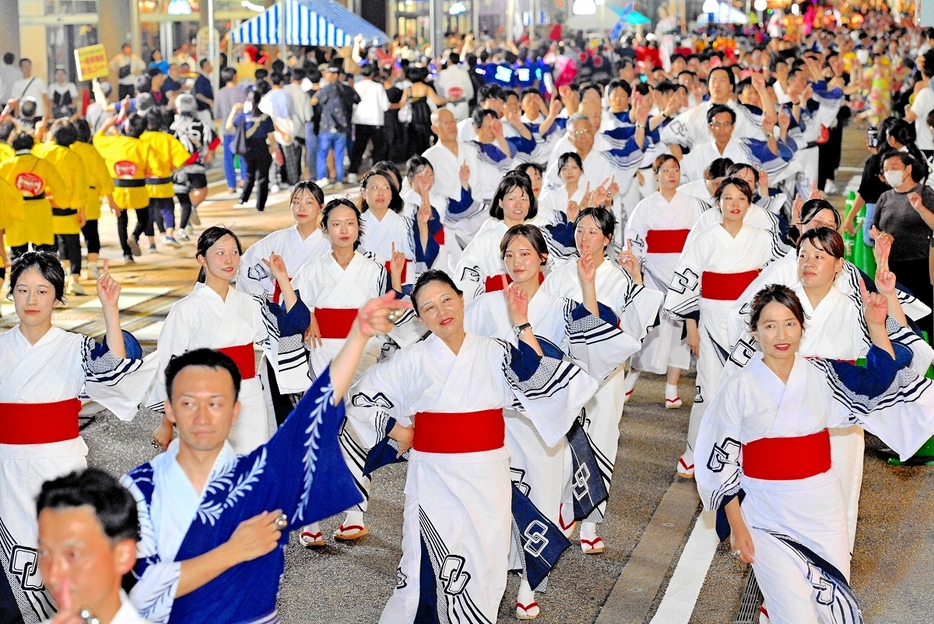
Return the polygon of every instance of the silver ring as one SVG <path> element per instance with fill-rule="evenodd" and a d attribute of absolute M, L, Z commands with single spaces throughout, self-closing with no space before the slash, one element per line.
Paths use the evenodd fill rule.
<path fill-rule="evenodd" d="M 734 550 L 730 552 L 730 555 L 735 558 L 742 556 L 740 555 L 742 554 L 740 550 Z"/>
<path fill-rule="evenodd" d="M 153 447 L 157 449 L 162 449 L 161 445 L 154 439 L 153 438 L 150 442 Z"/>
<path fill-rule="evenodd" d="M 401 315 L 397 315 L 397 312 L 394 310 L 388 314 L 388 320 L 389 320 L 394 323 L 399 317 Z"/>
<path fill-rule="evenodd" d="M 284 530 L 288 525 L 288 518 L 284 513 L 278 516 L 276 521 L 276 525 L 279 530 Z"/>

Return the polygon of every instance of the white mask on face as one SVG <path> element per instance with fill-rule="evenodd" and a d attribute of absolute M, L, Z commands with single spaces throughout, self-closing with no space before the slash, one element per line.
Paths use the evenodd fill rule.
<path fill-rule="evenodd" d="M 896 188 L 902 185 L 903 179 L 903 174 L 904 170 L 891 170 L 884 173 L 884 177 L 887 184 L 893 188 Z"/>

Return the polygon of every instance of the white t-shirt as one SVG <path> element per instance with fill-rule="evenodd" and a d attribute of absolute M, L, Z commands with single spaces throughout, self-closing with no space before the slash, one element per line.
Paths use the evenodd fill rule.
<path fill-rule="evenodd" d="M 22 78 L 15 82 L 11 91 L 11 97 L 21 101 L 26 97 L 30 96 L 35 98 L 37 104 L 36 113 L 36 118 L 45 116 L 43 95 L 47 95 L 48 91 L 47 85 L 45 80 L 39 77 Z"/>
<path fill-rule="evenodd" d="M 934 108 L 934 91 L 929 86 L 920 90 L 917 94 L 911 109 L 916 115 L 915 125 L 917 137 L 916 142 L 918 148 L 922 150 L 934 150 L 934 137 L 927 123 L 927 116 Z"/>

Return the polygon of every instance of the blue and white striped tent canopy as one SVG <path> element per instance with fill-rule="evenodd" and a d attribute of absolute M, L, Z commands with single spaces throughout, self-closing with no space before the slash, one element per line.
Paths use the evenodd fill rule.
<path fill-rule="evenodd" d="M 329 0 L 286 0 L 284 4 L 285 24 L 285 44 L 290 45 L 343 47 L 352 45 L 357 34 L 362 34 L 368 44 L 383 44 L 390 40 L 386 34 L 359 16 L 351 12 L 341 5 Z M 249 20 L 232 31 L 233 43 L 247 43 L 257 45 L 279 45 L 279 28 L 280 12 L 283 4 L 277 3 L 256 17 Z"/>

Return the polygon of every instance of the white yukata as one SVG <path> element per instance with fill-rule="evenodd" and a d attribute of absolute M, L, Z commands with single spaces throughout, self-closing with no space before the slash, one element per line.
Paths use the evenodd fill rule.
<path fill-rule="evenodd" d="M 173 305 L 160 332 L 157 351 L 148 357 L 157 359 L 157 372 L 146 403 L 160 409 L 166 398 L 164 371 L 171 359 L 188 351 L 200 348 L 221 349 L 259 345 L 269 360 L 291 361 L 305 354 L 301 336 L 308 325 L 308 309 L 300 300 L 280 320 L 273 314 L 267 302 L 229 287 L 225 300 L 204 283 L 196 283 L 191 293 Z M 269 440 L 270 430 L 261 381 L 255 374 L 255 361 L 252 378 L 244 369 L 239 398 L 242 407 L 241 415 L 232 427 L 229 438 L 235 450 L 240 453 L 247 453 Z"/>
<path fill-rule="evenodd" d="M 681 458 L 684 471 L 690 470 L 694 463 L 693 451 L 700 422 L 706 407 L 716 391 L 724 364 L 729 355 L 728 316 L 731 306 L 762 268 L 782 255 L 772 244 L 770 232 L 744 224 L 734 239 L 721 225 L 710 227 L 688 238 L 667 292 L 664 309 L 671 318 L 682 321 L 699 313 L 697 324 L 700 337 L 700 355 L 697 361 L 696 395 L 692 407 L 685 454 Z"/>
<path fill-rule="evenodd" d="M 757 353 L 746 367 L 724 381 L 707 411 L 697 441 L 697 485 L 705 510 L 718 510 L 742 492 L 741 511 L 755 548 L 753 569 L 764 596 L 769 618 L 773 624 L 851 624 L 863 620 L 849 584 L 850 556 L 845 504 L 838 471 L 831 463 L 827 428 L 861 423 L 907 459 L 934 433 L 931 382 L 902 367 L 910 362 L 911 350 L 895 342 L 896 359 L 874 346 L 867 355 L 868 369 L 837 361 L 806 358 L 798 353 L 787 383 L 783 383 L 763 362 Z M 889 319 L 889 331 L 901 327 Z"/>
<path fill-rule="evenodd" d="M 274 252 L 283 257 L 289 277 L 294 277 L 301 268 L 314 259 L 330 252 L 330 242 L 321 230 L 317 229 L 302 240 L 297 225 L 273 232 L 249 247 L 242 255 L 236 283 L 238 291 L 279 304 L 283 302 L 278 284 L 263 261 Z M 293 394 L 304 392 L 308 386 L 308 368 L 306 359 L 301 351 L 294 350 L 292 360 L 286 361 L 281 356 L 277 362 L 271 362 L 279 390 L 284 394 Z M 259 370 L 261 379 L 265 381 L 266 367 L 261 361 Z"/>
<path fill-rule="evenodd" d="M 549 243 L 549 257 L 556 262 L 564 261 L 576 253 L 576 244 L 574 238 L 574 224 L 567 219 L 567 208 L 570 201 L 581 202 L 586 188 L 586 184 L 579 184 L 578 188 L 573 194 L 569 195 L 564 185 L 542 192 L 538 202 L 538 213 L 535 220 L 548 235 L 545 241 Z"/>
<path fill-rule="evenodd" d="M 789 255 L 794 256 L 793 250 L 785 243 L 777 217 L 766 209 L 754 203 L 749 206 L 743 221 L 745 226 L 758 229 L 765 230 L 771 235 L 771 245 L 773 254 L 779 257 L 785 257 Z M 705 210 L 700 216 L 692 228 L 685 245 L 686 247 L 691 245 L 696 237 L 710 228 L 719 226 L 722 222 L 722 214 L 719 208 L 713 203 L 710 210 Z"/>
<path fill-rule="evenodd" d="M 798 353 L 806 357 L 816 357 L 853 362 L 864 357 L 872 344 L 864 318 L 858 273 L 851 273 L 845 264 L 828 293 L 816 308 L 812 306 L 796 274 L 786 282 L 772 281 L 783 276 L 782 268 L 789 266 L 796 257 L 790 254 L 766 268 L 735 303 L 730 314 L 730 337 L 733 347 L 728 365 L 723 374 L 728 376 L 735 367 L 745 365 L 755 352 L 757 345 L 747 327 L 750 303 L 757 292 L 767 284 L 780 283 L 793 289 L 800 300 L 805 313 L 805 325 Z M 861 425 L 854 424 L 841 428 L 830 429 L 831 459 L 839 474 L 846 508 L 850 553 L 854 546 L 858 516 L 858 507 L 862 476 L 865 444 Z M 916 351 L 910 368 L 920 375 L 925 375 L 934 353 L 920 338 L 911 334 L 910 330 L 905 330 L 899 338 Z M 844 295 L 841 288 L 849 293 Z"/>
<path fill-rule="evenodd" d="M 461 165 L 466 164 L 469 170 L 468 187 L 477 190 L 477 195 L 470 207 L 459 220 L 446 223 L 452 230 L 462 248 L 470 241 L 488 215 L 482 200 L 481 189 L 481 173 L 477 149 L 469 143 L 459 141 L 456 155 L 440 142 L 424 151 L 422 156 L 430 162 L 434 171 L 435 181 L 431 192 L 436 192 L 452 201 L 457 201 L 461 198 L 460 169 Z"/>
<path fill-rule="evenodd" d="M 85 393 L 123 420 L 131 420 L 136 414 L 138 401 L 126 396 L 120 382 L 142 365 L 140 345 L 125 331 L 124 338 L 128 359 L 120 359 L 89 337 L 53 327 L 35 344 L 30 344 L 17 326 L 0 335 L 0 536 L 0 564 L 25 622 L 31 624 L 52 618 L 57 608 L 46 590 L 39 571 L 37 550 L 38 534 L 36 499 L 44 482 L 87 467 L 86 458 L 88 449 L 78 430 L 79 397 Z"/>
<path fill-rule="evenodd" d="M 390 290 L 389 277 L 384 267 L 357 252 L 344 270 L 330 254 L 320 257 L 303 267 L 293 279 L 293 284 L 303 292 L 303 300 L 318 321 L 322 346 L 311 349 L 309 354 L 311 373 L 313 378 L 326 368 L 343 346 L 358 311 L 369 300 L 380 297 Z M 348 466 L 364 497 L 359 510 L 366 511 L 371 478 L 363 474 L 368 448 L 363 446 L 350 428 L 344 428 L 339 438 Z M 406 310 L 390 334 L 395 341 L 403 345 L 414 343 L 427 331 L 411 310 Z M 381 337 L 372 337 L 367 340 L 354 376 L 355 382 L 380 358 L 382 346 Z"/>
<path fill-rule="evenodd" d="M 422 203 L 421 196 L 411 188 L 407 188 L 402 194 L 405 206 L 402 214 L 409 219 L 412 227 L 413 245 L 416 278 L 427 269 L 440 269 L 452 276 L 463 249 L 457 236 L 458 221 L 474 204 L 470 190 L 458 186 L 459 195 L 457 201 L 448 198 L 432 189 L 429 194 L 429 200 L 432 210 L 432 217 L 428 224 L 428 240 L 426 245 L 421 240 L 417 215 Z"/>
<path fill-rule="evenodd" d="M 599 382 L 612 373 L 631 355 L 639 349 L 639 342 L 616 328 L 617 316 L 607 308 L 603 308 L 601 317 L 592 316 L 583 305 L 569 299 L 552 295 L 540 288 L 529 301 L 528 318 L 535 335 L 552 343 Z M 523 411 L 508 409 L 504 412 L 506 420 L 506 444 L 510 451 L 510 467 L 514 482 L 546 517 L 562 529 L 574 523 L 561 520 L 562 503 L 571 510 L 572 500 L 561 500 L 566 486 L 572 476 L 571 458 L 565 437 L 552 446 L 547 445 Z M 495 338 L 519 346 L 502 292 L 493 292 L 480 295 L 465 308 L 465 329 L 469 332 Z"/>
<path fill-rule="evenodd" d="M 596 269 L 595 285 L 598 301 L 612 310 L 618 316 L 621 330 L 640 343 L 655 324 L 664 298 L 661 292 L 634 283 L 627 273 L 617 265 L 605 260 Z M 618 449 L 619 425 L 625 400 L 625 373 L 622 365 L 603 379 L 586 409 L 584 428 L 591 445 L 607 490 L 609 493 Z M 582 292 L 576 265 L 577 257 L 572 257 L 548 276 L 541 287 L 550 294 L 578 301 L 582 299 Z M 586 521 L 600 523 L 605 516 L 606 502 L 602 502 Z"/>
<path fill-rule="evenodd" d="M 511 538 L 511 486 L 508 449 L 504 445 L 503 409 L 521 404 L 548 446 L 558 442 L 595 389 L 597 382 L 571 363 L 537 355 L 523 343 L 519 350 L 504 342 L 468 333 L 457 355 L 436 335 L 401 351 L 369 370 L 352 389 L 347 420 L 375 445 L 400 417 L 414 417 L 415 439 L 406 477 L 402 553 L 395 590 L 380 618 L 381 624 L 414 623 L 419 606 L 436 611 L 438 620 L 481 624 L 495 621 L 506 586 Z"/>
<path fill-rule="evenodd" d="M 779 154 L 773 154 L 768 148 L 767 142 L 763 140 L 739 137 L 734 134 L 721 154 L 714 141 L 703 142 L 695 146 L 690 153 L 684 156 L 681 165 L 684 179 L 689 181 L 700 180 L 704 179 L 704 172 L 711 162 L 720 158 L 728 158 L 735 163 L 749 163 L 765 170 L 768 174 L 770 180 L 777 180 L 781 179 L 793 155 L 792 150 L 782 142 L 778 142 Z"/>
<path fill-rule="evenodd" d="M 490 217 L 483 225 L 475 237 L 464 250 L 452 276 L 459 289 L 463 291 L 465 303 L 468 303 L 485 292 L 491 292 L 503 289 L 503 277 L 510 283 L 500 249 L 502 240 L 509 228 L 503 220 Z M 548 231 L 540 226 L 541 221 L 537 218 L 525 222 L 540 227 L 547 244 L 551 248 L 551 238 Z M 550 261 L 543 269 L 548 270 L 551 266 Z"/>
<path fill-rule="evenodd" d="M 632 244 L 631 251 L 640 259 L 645 277 L 661 292 L 667 291 L 689 233 L 703 213 L 710 207 L 698 199 L 676 192 L 669 203 L 660 193 L 656 192 L 640 202 L 634 210 L 627 224 L 624 238 Z M 683 322 L 664 317 L 659 319 L 659 324 L 647 335 L 639 352 L 634 355 L 632 365 L 635 370 L 665 374 L 669 366 L 685 370 L 690 368 L 691 356 L 690 349 L 682 337 Z"/>
<path fill-rule="evenodd" d="M 360 225 L 362 230 L 360 242 L 360 247 L 370 253 L 376 262 L 386 267 L 389 272 L 389 262 L 392 256 L 392 247 L 394 243 L 396 250 L 405 254 L 407 260 L 403 272 L 402 284 L 414 284 L 414 253 L 412 226 L 411 219 L 388 209 L 381 219 L 377 218 L 372 211 L 368 210 L 362 213 Z"/>
<path fill-rule="evenodd" d="M 712 140 L 713 136 L 707 124 L 707 112 L 714 103 L 707 101 L 694 106 L 679 114 L 661 130 L 661 141 L 667 145 L 677 144 L 684 148 L 693 150 L 695 146 Z M 752 138 L 765 140 L 764 130 L 755 124 L 755 116 L 749 109 L 735 101 L 731 100 L 725 104 L 736 113 L 732 136 L 739 138 Z"/>

